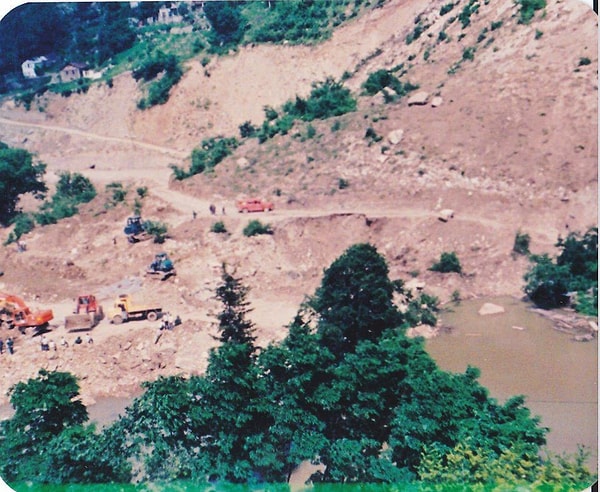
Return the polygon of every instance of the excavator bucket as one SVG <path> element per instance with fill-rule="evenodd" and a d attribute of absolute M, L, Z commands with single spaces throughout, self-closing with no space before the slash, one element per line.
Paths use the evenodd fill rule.
<path fill-rule="evenodd" d="M 95 313 L 91 312 L 92 313 L 80 314 L 76 314 L 70 315 L 65 317 L 65 329 L 69 331 L 76 330 L 81 330 L 90 329 L 94 327 L 95 323 Z"/>

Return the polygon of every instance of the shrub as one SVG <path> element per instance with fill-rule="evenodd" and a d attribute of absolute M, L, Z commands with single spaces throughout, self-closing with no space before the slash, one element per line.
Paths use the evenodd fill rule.
<path fill-rule="evenodd" d="M 127 190 L 123 188 L 123 184 L 119 182 L 110 182 L 105 187 L 106 192 L 110 194 L 109 205 L 114 207 L 116 204 L 124 201 L 127 194 Z"/>
<path fill-rule="evenodd" d="M 534 264 L 524 276 L 526 283 L 524 291 L 535 304 L 543 308 L 548 309 L 567 305 L 569 301 L 568 294 L 576 292 L 575 308 L 588 310 L 588 304 L 593 303 L 597 304 L 598 268 L 598 239 L 597 228 L 591 228 L 582 236 L 578 233 L 571 233 L 564 239 L 559 238 L 556 245 L 561 251 L 554 261 L 547 254 L 531 256 Z"/>
<path fill-rule="evenodd" d="M 227 229 L 222 221 L 218 221 L 214 223 L 213 223 L 211 227 L 210 231 L 214 233 L 227 233 Z"/>
<path fill-rule="evenodd" d="M 454 8 L 455 4 L 453 3 L 447 3 L 440 8 L 440 16 L 442 16 L 446 14 L 451 11 Z"/>
<path fill-rule="evenodd" d="M 168 228 L 166 224 L 160 221 L 156 221 L 146 220 L 143 224 L 144 230 L 154 238 L 154 243 L 163 244 L 167 237 Z"/>
<path fill-rule="evenodd" d="M 490 27 L 491 31 L 493 31 L 500 28 L 503 24 L 503 21 L 499 20 L 501 21 L 492 21 Z"/>
<path fill-rule="evenodd" d="M 240 125 L 239 128 L 241 138 L 250 138 L 255 136 L 257 132 L 257 131 L 256 127 L 249 121 L 247 121 Z"/>
<path fill-rule="evenodd" d="M 345 189 L 349 187 L 349 181 L 343 178 L 339 178 L 338 181 L 338 189 L 343 190 L 341 189 Z"/>
<path fill-rule="evenodd" d="M 586 57 L 582 57 L 579 59 L 578 66 L 583 66 L 592 64 L 590 58 Z"/>
<path fill-rule="evenodd" d="M 455 252 L 442 252 L 439 262 L 435 263 L 431 266 L 429 270 L 444 273 L 448 273 L 453 272 L 458 273 L 462 273 L 462 268 L 459 260 Z"/>
<path fill-rule="evenodd" d="M 515 236 L 513 248 L 513 252 L 517 254 L 525 255 L 529 255 L 530 238 L 529 234 L 518 231 Z"/>
<path fill-rule="evenodd" d="M 472 61 L 474 59 L 475 47 L 466 47 L 468 48 L 464 48 L 462 56 L 463 61 L 464 60 L 468 60 Z"/>
<path fill-rule="evenodd" d="M 524 24 L 528 24 L 534 16 L 536 11 L 542 9 L 546 7 L 546 0 L 516 0 L 516 4 L 519 5 L 519 23 Z"/>
<path fill-rule="evenodd" d="M 44 202 L 40 208 L 40 211 L 35 214 L 35 218 L 40 225 L 54 224 L 59 220 L 65 218 L 70 217 L 78 213 L 78 205 L 84 203 L 91 201 L 96 195 L 96 191 L 89 179 L 78 173 L 62 172 L 60 173 L 55 193 L 50 201 Z"/>
<path fill-rule="evenodd" d="M 173 171 L 175 179 L 180 180 L 211 170 L 226 157 L 230 155 L 239 145 L 237 140 L 233 137 L 226 138 L 224 137 L 212 137 L 202 141 L 201 146 L 193 149 L 191 157 L 191 164 L 189 170 L 187 171 L 174 165 L 170 166 Z"/>
<path fill-rule="evenodd" d="M 14 242 L 18 241 L 20 237 L 34 229 L 35 225 L 34 217 L 30 214 L 26 213 L 19 213 L 13 220 L 12 222 L 14 225 L 13 231 L 10 232 L 4 244 L 7 245 Z"/>
<path fill-rule="evenodd" d="M 146 197 L 148 193 L 148 188 L 145 186 L 141 186 L 143 187 L 138 187 L 136 190 L 136 192 L 140 198 L 144 198 Z"/>
<path fill-rule="evenodd" d="M 257 235 L 268 234 L 273 234 L 271 226 L 267 224 L 263 224 L 258 220 L 251 220 L 248 224 L 243 230 L 244 236 L 249 237 Z"/>

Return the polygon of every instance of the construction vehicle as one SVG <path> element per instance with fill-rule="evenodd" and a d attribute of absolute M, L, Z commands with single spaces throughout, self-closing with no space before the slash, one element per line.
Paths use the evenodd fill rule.
<path fill-rule="evenodd" d="M 124 232 L 127 236 L 129 243 L 135 243 L 149 239 L 152 237 L 146 230 L 140 216 L 132 216 L 127 219 L 127 223 L 124 229 Z"/>
<path fill-rule="evenodd" d="M 160 253 L 156 254 L 154 261 L 151 263 L 145 273 L 159 279 L 163 281 L 172 276 L 176 275 L 176 271 L 174 267 L 173 263 L 165 252 Z"/>
<path fill-rule="evenodd" d="M 65 317 L 65 329 L 70 330 L 88 330 L 96 326 L 103 317 L 103 311 L 95 296 L 90 294 L 78 296 L 73 314 Z"/>
<path fill-rule="evenodd" d="M 122 294 L 114 301 L 114 307 L 108 311 L 107 316 L 111 323 L 116 324 L 120 324 L 126 321 L 138 319 L 146 319 L 149 321 L 156 321 L 163 308 L 159 307 L 140 305 L 136 305 L 129 294 Z"/>
<path fill-rule="evenodd" d="M 35 327 L 38 331 L 45 329 L 53 318 L 53 311 L 49 309 L 32 312 L 31 310 L 20 297 L 10 294 L 4 293 L 0 293 L 0 307 L 1 319 L 3 323 L 8 325 L 9 328 L 18 327 L 22 334 L 29 327 Z"/>

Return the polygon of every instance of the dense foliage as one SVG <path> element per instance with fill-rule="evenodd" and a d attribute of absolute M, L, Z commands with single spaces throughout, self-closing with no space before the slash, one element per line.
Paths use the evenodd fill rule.
<path fill-rule="evenodd" d="M 264 224 L 258 220 L 255 219 L 250 221 L 244 228 L 243 231 L 244 236 L 249 237 L 258 235 L 269 234 L 273 234 L 273 230 L 269 224 Z"/>
<path fill-rule="evenodd" d="M 41 372 L 39 378 L 17 385 L 11 390 L 15 416 L 2 424 L 0 439 L 0 472 L 11 481 L 23 479 L 45 483 L 181 480 L 197 489 L 228 483 L 262 486 L 287 482 L 296 466 L 307 460 L 319 465 L 312 482 L 331 483 L 394 483 L 414 487 L 417 480 L 434 485 L 442 480 L 488 487 L 531 483 L 585 485 L 593 478 L 582 464 L 585 457 L 542 459 L 538 456 L 547 431 L 524 405 L 523 397 L 514 397 L 501 404 L 490 398 L 486 389 L 478 383 L 478 370 L 469 367 L 463 375 L 441 371 L 425 350 L 421 339 L 406 338 L 403 327 L 408 324 L 392 302 L 394 292 L 403 294 L 401 282 L 390 282 L 385 261 L 371 244 L 358 244 L 350 248 L 325 271 L 321 286 L 297 314 L 283 340 L 263 348 L 257 346 L 247 298 L 249 289 L 224 266 L 216 297 L 223 307 L 217 317 L 220 346 L 210 351 L 205 375 L 186 378 L 180 376 L 164 377 L 143 385 L 145 390 L 116 422 L 101 431 L 83 425 L 87 416 L 78 398 L 76 380 L 68 374 Z"/>
<path fill-rule="evenodd" d="M 142 80 L 149 83 L 146 96 L 138 101 L 137 106 L 140 109 L 146 109 L 158 104 L 163 104 L 167 102 L 171 88 L 178 83 L 183 74 L 183 70 L 176 56 L 171 54 L 167 55 L 161 51 L 158 52 L 144 60 L 138 67 L 133 70 L 132 75 L 135 80 Z"/>
<path fill-rule="evenodd" d="M 570 301 L 569 293 L 575 293 L 574 300 L 575 308 L 587 314 L 597 315 L 598 295 L 598 228 L 591 228 L 583 235 L 577 232 L 570 233 L 565 239 L 559 238 L 556 244 L 560 251 L 559 255 L 554 259 L 547 254 L 530 256 L 534 263 L 525 276 L 526 283 L 524 290 L 530 299 L 538 306 L 549 309 L 568 305 Z"/>
<path fill-rule="evenodd" d="M 78 213 L 78 205 L 91 201 L 96 195 L 96 191 L 89 179 L 78 173 L 60 172 L 58 181 L 55 192 L 50 200 L 43 203 L 39 211 L 35 215 L 37 222 L 42 225 L 52 224 L 61 219 L 73 216 Z"/>
<path fill-rule="evenodd" d="M 458 258 L 455 252 L 443 252 L 440 256 L 440 260 L 434 263 L 430 268 L 430 270 L 442 273 L 462 273 L 462 267 Z"/>
<path fill-rule="evenodd" d="M 190 168 L 187 171 L 175 165 L 171 166 L 175 179 L 180 180 L 211 170 L 226 157 L 230 155 L 238 146 L 238 141 L 233 137 L 212 137 L 202 141 L 201 145 L 192 151 Z"/>
<path fill-rule="evenodd" d="M 4 143 L 0 141 L 0 225 L 8 225 L 16 214 L 19 196 L 26 193 L 32 193 L 38 197 L 46 191 L 46 186 L 42 179 L 45 172 L 46 166 L 42 162 L 33 163 L 33 155 L 24 149 L 10 147 Z"/>

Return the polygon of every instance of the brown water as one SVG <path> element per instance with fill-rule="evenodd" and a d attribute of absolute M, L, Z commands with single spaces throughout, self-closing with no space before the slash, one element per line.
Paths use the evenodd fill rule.
<path fill-rule="evenodd" d="M 597 469 L 598 457 L 598 344 L 596 339 L 590 342 L 573 342 L 570 335 L 554 330 L 551 321 L 528 310 L 529 304 L 510 298 L 498 298 L 463 302 L 441 315 L 444 325 L 453 327 L 450 333 L 445 333 L 426 342 L 426 348 L 442 369 L 454 372 L 464 372 L 468 365 L 478 367 L 481 371 L 480 382 L 490 390 L 490 396 L 502 401 L 511 396 L 521 394 L 526 396 L 526 404 L 534 415 L 540 416 L 542 425 L 550 428 L 547 438 L 548 450 L 557 453 L 575 453 L 579 444 L 583 444 L 592 454 L 588 463 L 591 468 Z M 505 312 L 497 315 L 479 316 L 478 311 L 485 301 L 505 307 Z"/>

